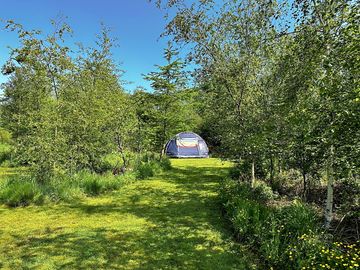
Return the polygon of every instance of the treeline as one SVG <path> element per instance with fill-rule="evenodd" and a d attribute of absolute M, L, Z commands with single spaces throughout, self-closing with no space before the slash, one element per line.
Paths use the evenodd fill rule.
<path fill-rule="evenodd" d="M 39 182 L 46 182 L 58 174 L 72 175 L 82 170 L 89 170 L 93 172 L 101 173 L 106 170 L 112 170 L 114 174 L 121 174 L 134 167 L 139 156 L 154 153 L 160 154 L 166 141 L 177 132 L 195 128 L 198 117 L 193 105 L 196 95 L 194 91 L 188 88 L 184 65 L 177 57 L 177 51 L 169 45 L 164 54 L 167 64 L 163 66 L 157 66 L 155 70 L 146 76 L 155 91 L 151 93 L 139 88 L 133 93 L 126 92 L 121 77 L 123 72 L 112 56 L 113 47 L 117 45 L 108 29 L 104 25 L 96 40 L 94 47 L 77 46 L 69 42 L 68 38 L 72 31 L 64 21 L 52 21 L 54 31 L 46 36 L 37 30 L 30 31 L 10 19 L 6 22 L 5 29 L 17 33 L 20 45 L 12 50 L 9 59 L 2 69 L 2 73 L 10 78 L 2 86 L 4 98 L 1 102 L 1 124 L 12 136 L 11 162 L 16 165 L 29 167 Z"/>
<path fill-rule="evenodd" d="M 345 207 L 345 212 L 358 213 L 359 205 L 360 132 L 359 49 L 359 3 L 352 1 L 297 0 L 292 3 L 257 0 L 195 1 L 189 6 L 184 0 L 157 1 L 157 6 L 174 10 L 163 35 L 173 38 L 173 44 L 186 46 L 189 52 L 185 62 L 195 62 L 197 69 L 192 73 L 196 85 L 190 85 L 184 62 L 179 59 L 178 53 L 171 43 L 163 52 L 166 63 L 145 76 L 151 83 L 153 93 L 140 88 L 133 93 L 126 93 L 121 78 L 122 71 L 113 58 L 111 50 L 115 43 L 107 29 L 103 28 L 97 39 L 95 47 L 75 47 L 66 40 L 71 30 L 67 24 L 54 22 L 54 32 L 44 37 L 40 31 L 29 31 L 13 21 L 7 21 L 5 28 L 18 34 L 20 46 L 12 50 L 9 60 L 2 70 L 10 79 L 2 87 L 5 96 L 1 103 L 1 125 L 11 132 L 13 140 L 12 158 L 16 163 L 31 167 L 41 182 L 58 173 L 72 174 L 85 169 L 101 173 L 106 155 L 113 154 L 118 158 L 113 168 L 114 173 L 122 173 L 129 167 L 129 163 L 137 153 L 155 152 L 161 153 L 165 141 L 180 131 L 188 130 L 197 131 L 205 138 L 214 154 L 237 161 L 237 177 L 254 185 L 255 179 L 264 180 L 281 193 L 285 187 L 301 179 L 302 190 L 299 194 L 306 202 L 316 195 L 319 188 L 327 184 L 326 227 L 330 227 L 334 202 L 334 186 L 343 185 L 347 195 L 341 198 L 340 204 Z"/>
<path fill-rule="evenodd" d="M 258 0 L 234 1 L 199 1 L 187 6 L 184 0 L 173 1 L 156 1 L 159 7 L 176 11 L 164 33 L 172 37 L 176 43 L 190 46 L 189 60 L 195 61 L 200 67 L 195 73 L 200 92 L 204 98 L 204 118 L 202 133 L 207 141 L 216 146 L 216 150 L 221 156 L 237 160 L 239 170 L 238 177 L 252 183 L 257 179 L 262 179 L 279 189 L 297 173 L 302 180 L 302 196 L 306 201 L 317 186 L 327 182 L 326 227 L 331 226 L 334 185 L 344 184 L 350 195 L 340 203 L 345 204 L 355 215 L 359 209 L 359 177 L 360 145 L 359 38 L 359 3 L 352 1 L 317 1 L 297 0 L 290 3 Z"/>

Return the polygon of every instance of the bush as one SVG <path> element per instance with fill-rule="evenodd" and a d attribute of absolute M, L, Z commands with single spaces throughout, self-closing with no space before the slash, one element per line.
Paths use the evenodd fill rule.
<path fill-rule="evenodd" d="M 1 144 L 0 142 L 0 165 L 5 165 L 6 161 L 8 164 L 11 157 L 11 149 L 10 145 L 6 144 Z"/>
<path fill-rule="evenodd" d="M 229 171 L 229 177 L 234 180 L 238 180 L 240 178 L 240 174 L 243 172 L 241 172 L 241 168 L 238 167 L 240 166 L 234 166 L 230 168 Z"/>
<path fill-rule="evenodd" d="M 232 180 L 224 180 L 221 190 L 222 199 L 228 216 L 233 224 L 239 238 L 245 239 L 251 243 L 258 242 L 261 232 L 266 228 L 264 227 L 270 213 L 269 209 L 253 199 L 256 196 L 248 183 L 240 182 L 236 182 Z"/>
<path fill-rule="evenodd" d="M 2 128 L 0 128 L 0 144 L 9 144 L 11 141 L 11 133 L 8 131 Z"/>
<path fill-rule="evenodd" d="M 141 163 L 136 169 L 137 175 L 136 173 L 137 179 L 144 179 L 155 176 L 154 175 L 154 167 L 152 163 Z"/>
<path fill-rule="evenodd" d="M 264 182 L 257 180 L 255 183 L 253 191 L 253 196 L 259 201 L 260 201 L 264 202 L 275 198 L 275 196 L 271 187 L 269 186 Z"/>
<path fill-rule="evenodd" d="M 8 182 L 0 194 L 0 201 L 6 205 L 11 207 L 26 206 L 32 203 L 38 204 L 43 202 L 43 195 L 39 186 L 34 182 L 30 181 L 27 179 L 18 179 L 14 180 L 9 180 Z"/>
<path fill-rule="evenodd" d="M 354 245 L 346 245 L 329 241 L 321 231 L 319 224 L 319 218 L 316 212 L 309 206 L 299 201 L 295 201 L 290 205 L 278 208 L 268 206 L 263 203 L 272 198 L 273 195 L 271 189 L 262 182 L 258 182 L 253 190 L 247 183 L 235 181 L 229 179 L 223 181 L 220 190 L 221 199 L 227 214 L 238 237 L 244 242 L 246 242 L 258 250 L 263 262 L 268 268 L 281 269 L 356 269 L 360 264 L 359 248 Z"/>
<path fill-rule="evenodd" d="M 169 158 L 167 157 L 163 157 L 160 161 L 160 167 L 165 171 L 171 170 L 172 168 L 172 166 Z"/>

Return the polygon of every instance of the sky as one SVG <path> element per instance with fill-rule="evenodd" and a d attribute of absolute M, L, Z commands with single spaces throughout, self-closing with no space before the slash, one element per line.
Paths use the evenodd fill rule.
<path fill-rule="evenodd" d="M 117 63 L 121 63 L 121 68 L 126 71 L 122 79 L 131 83 L 125 85 L 125 90 L 132 91 L 138 86 L 142 86 L 151 91 L 149 82 L 145 81 L 142 75 L 154 70 L 154 64 L 165 64 L 162 58 L 163 50 L 167 44 L 167 40 L 160 37 L 166 24 L 163 12 L 156 8 L 154 4 L 144 0 L 23 0 L 0 0 L 0 19 L 5 20 L 11 19 L 21 24 L 28 29 L 39 29 L 45 32 L 51 32 L 50 20 L 60 16 L 67 17 L 66 22 L 70 25 L 74 32 L 72 40 L 76 42 L 81 42 L 85 45 L 93 45 L 96 35 L 100 30 L 100 24 L 103 23 L 112 30 L 112 36 L 117 38 L 119 46 L 113 50 L 114 59 Z M 16 35 L 4 30 L 4 22 L 0 28 L 0 67 L 8 59 L 10 50 L 7 46 L 16 47 L 18 43 Z M 0 84 L 7 80 L 6 76 L 0 75 Z"/>

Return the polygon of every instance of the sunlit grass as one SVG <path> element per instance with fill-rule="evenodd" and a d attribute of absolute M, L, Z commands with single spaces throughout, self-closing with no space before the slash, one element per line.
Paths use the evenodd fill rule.
<path fill-rule="evenodd" d="M 35 206 L 14 209 L 0 208 L 0 268 L 9 269 L 210 269 L 251 269 L 254 259 L 246 249 L 232 241 L 231 235 L 223 221 L 217 198 L 218 183 L 222 175 L 231 164 L 222 162 L 216 159 L 180 159 L 171 161 L 174 169 L 151 179 L 138 181 L 119 190 L 99 197 L 87 198 L 75 204 L 61 204 L 49 206 Z"/>
<path fill-rule="evenodd" d="M 5 177 L 8 176 L 12 175 L 17 174 L 19 169 L 18 168 L 2 167 L 0 165 L 0 179 Z"/>

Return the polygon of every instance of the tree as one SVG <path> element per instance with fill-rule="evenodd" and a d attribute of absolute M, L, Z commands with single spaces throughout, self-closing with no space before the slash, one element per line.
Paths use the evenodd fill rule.
<path fill-rule="evenodd" d="M 73 173 L 81 169 L 100 170 L 103 155 L 116 151 L 123 159 L 122 170 L 126 167 L 125 149 L 133 147 L 131 140 L 135 118 L 134 111 L 129 100 L 129 95 L 124 92 L 119 79 L 120 73 L 118 68 L 112 60 L 111 49 L 115 43 L 109 34 L 109 30 L 103 27 L 101 33 L 98 37 L 95 48 L 81 48 L 82 53 L 76 57 L 70 57 L 70 48 L 65 45 L 64 35 L 72 30 L 65 24 L 53 23 L 55 27 L 54 33 L 43 38 L 38 31 L 27 31 L 19 24 L 9 21 L 6 27 L 12 31 L 17 31 L 21 42 L 21 46 L 13 50 L 9 60 L 3 69 L 3 73 L 10 76 L 9 82 L 4 85 L 4 92 L 5 100 L 3 104 L 4 125 L 13 133 L 16 146 L 16 155 L 20 163 L 30 165 L 40 181 L 46 181 L 54 174 L 58 172 Z"/>
<path fill-rule="evenodd" d="M 149 80 L 154 91 L 152 95 L 152 103 L 154 107 L 150 112 L 153 126 L 152 128 L 154 132 L 154 149 L 158 152 L 162 152 L 164 146 L 167 140 L 177 133 L 193 126 L 196 114 L 192 113 L 191 105 L 188 99 L 190 97 L 190 93 L 186 88 L 186 78 L 184 70 L 184 64 L 177 58 L 178 52 L 174 50 L 170 42 L 164 52 L 164 57 L 167 63 L 166 65 L 162 66 L 156 65 L 158 71 L 151 72 L 145 76 L 145 79 Z"/>

